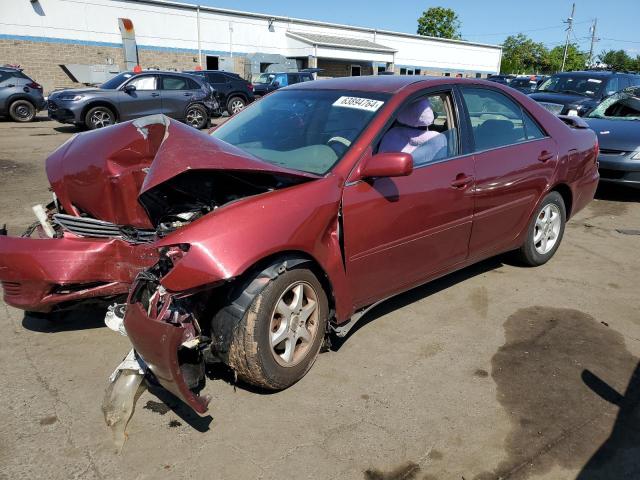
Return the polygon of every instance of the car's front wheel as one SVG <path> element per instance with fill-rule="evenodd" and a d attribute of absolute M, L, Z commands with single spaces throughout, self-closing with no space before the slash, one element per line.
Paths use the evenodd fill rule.
<path fill-rule="evenodd" d="M 521 261 L 527 265 L 532 266 L 538 266 L 547 262 L 555 253 L 559 247 L 564 232 L 566 220 L 566 209 L 564 201 L 562 197 L 559 193 L 554 191 L 546 195 L 538 207 L 530 222 L 527 232 L 527 236 L 525 241 L 518 253 Z"/>
<path fill-rule="evenodd" d="M 325 335 L 328 318 L 328 302 L 324 289 L 312 271 L 302 268 L 296 268 L 284 272 L 268 283 L 260 293 L 256 295 L 234 332 L 229 355 L 229 363 L 241 379 L 253 385 L 273 390 L 280 390 L 290 386 L 302 378 L 312 366 L 319 352 Z"/>
<path fill-rule="evenodd" d="M 35 117 L 36 113 L 36 109 L 34 105 L 30 102 L 26 100 L 17 100 L 12 103 L 9 108 L 9 114 L 12 120 L 19 122 L 28 122 L 32 121 Z"/>
<path fill-rule="evenodd" d="M 227 110 L 230 115 L 234 115 L 238 113 L 244 109 L 246 105 L 246 103 L 244 99 L 238 96 L 234 96 L 229 99 L 227 103 Z"/>
<path fill-rule="evenodd" d="M 116 118 L 114 112 L 110 109 L 106 107 L 102 106 L 98 106 L 90 109 L 85 116 L 85 124 L 88 129 L 93 130 L 115 124 L 116 122 Z"/>
<path fill-rule="evenodd" d="M 186 112 L 185 119 L 187 124 L 197 129 L 201 129 L 206 128 L 209 118 L 206 109 L 202 106 L 197 104 L 189 106 Z"/>

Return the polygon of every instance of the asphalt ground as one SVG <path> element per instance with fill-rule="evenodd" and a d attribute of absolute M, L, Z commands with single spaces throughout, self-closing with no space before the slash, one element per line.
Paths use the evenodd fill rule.
<path fill-rule="evenodd" d="M 207 383 L 206 392 L 212 395 L 209 417 L 201 418 L 162 392 L 143 392 L 128 428 L 128 439 L 121 454 L 115 453 L 100 407 L 108 377 L 129 349 L 128 341 L 103 326 L 104 311 L 96 309 L 40 318 L 0 304 L 0 479 L 141 479 L 152 478 L 277 479 L 564 479 L 640 479 L 640 312 L 638 296 L 640 257 L 640 192 L 601 187 L 596 200 L 569 222 L 561 248 L 549 264 L 534 269 L 515 266 L 505 257 L 494 258 L 387 301 L 370 312 L 346 340 L 320 356 L 308 376 L 286 391 L 270 394 L 236 385 L 223 372 Z M 7 222 L 10 233 L 17 234 L 33 221 L 31 206 L 51 199 L 43 164 L 47 154 L 75 133 L 75 129 L 41 118 L 26 125 L 0 120 L 0 224 Z"/>

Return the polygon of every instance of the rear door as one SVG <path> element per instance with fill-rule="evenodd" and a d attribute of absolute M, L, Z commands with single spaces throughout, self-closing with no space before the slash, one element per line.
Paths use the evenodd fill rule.
<path fill-rule="evenodd" d="M 153 74 L 144 74 L 136 76 L 127 82 L 118 93 L 118 104 L 121 121 L 133 119 L 148 115 L 162 113 L 162 108 L 161 93 L 158 76 Z M 135 91 L 127 92 L 122 89 L 127 85 L 132 85 L 136 87 Z"/>
<path fill-rule="evenodd" d="M 557 147 L 555 143 L 522 107 L 515 100 L 498 90 L 487 87 L 460 87 L 468 113 L 469 125 L 474 143 L 475 177 L 474 197 L 475 201 L 473 229 L 469 246 L 470 257 L 487 256 L 510 247 L 518 234 L 527 226 L 529 218 L 557 165 Z"/>
<path fill-rule="evenodd" d="M 408 177 L 380 178 L 346 184 L 343 195 L 343 214 L 346 267 L 349 284 L 354 297 L 355 307 L 359 308 L 423 282 L 448 270 L 465 261 L 472 227 L 474 163 L 472 155 L 461 154 L 458 115 L 453 93 L 448 87 L 437 91 L 426 91 L 419 97 L 412 97 L 401 108 L 421 98 L 427 97 L 438 117 L 437 122 L 427 127 L 440 133 L 437 138 L 447 146 L 436 155 L 419 153 L 421 147 L 413 151 L 414 170 Z M 393 123 L 381 139 L 393 129 L 401 126 Z M 372 153 L 371 149 L 362 160 L 366 162 Z"/>
<path fill-rule="evenodd" d="M 233 88 L 232 84 L 227 76 L 221 73 L 217 72 L 206 72 L 206 78 L 209 83 L 214 89 L 218 95 L 222 107 L 225 108 L 228 97 L 228 95 Z"/>
<path fill-rule="evenodd" d="M 162 113 L 168 116 L 179 120 L 183 119 L 187 106 L 197 94 L 200 88 L 196 81 L 185 77 L 174 75 L 164 75 L 160 76 L 161 83 Z"/>

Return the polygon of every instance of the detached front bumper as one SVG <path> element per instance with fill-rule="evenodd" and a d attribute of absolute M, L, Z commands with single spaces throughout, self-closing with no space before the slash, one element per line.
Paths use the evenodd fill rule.
<path fill-rule="evenodd" d="M 159 383 L 166 389 L 182 400 L 200 414 L 205 414 L 210 400 L 209 396 L 200 396 L 198 391 L 204 384 L 204 361 L 201 349 L 203 345 L 199 326 L 194 316 L 178 306 L 175 297 L 167 292 L 161 287 L 154 288 L 158 284 L 150 284 L 144 280 L 136 280 L 132 288 L 126 310 L 124 325 L 128 337 L 137 353 L 144 361 Z"/>
<path fill-rule="evenodd" d="M 4 292 L 4 302 L 18 308 L 31 311 L 48 312 L 56 305 L 73 301 L 124 294 L 128 291 L 131 283 L 138 272 L 157 262 L 157 252 L 146 245 L 133 245 L 118 239 L 105 240 L 69 237 L 46 239 L 0 236 L 0 279 Z"/>

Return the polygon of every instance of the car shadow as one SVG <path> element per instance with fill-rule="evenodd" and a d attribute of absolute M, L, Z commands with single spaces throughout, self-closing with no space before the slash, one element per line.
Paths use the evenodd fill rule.
<path fill-rule="evenodd" d="M 158 385 L 156 385 L 150 382 L 147 382 L 149 393 L 155 396 L 177 415 L 182 420 L 198 432 L 203 433 L 208 431 L 213 418 L 211 415 L 201 417 L 193 410 L 170 392 Z"/>
<path fill-rule="evenodd" d="M 586 369 L 581 373 L 584 384 L 604 400 L 620 408 L 613 427 L 609 436 L 584 466 L 576 478 L 578 480 L 639 478 L 640 472 L 640 465 L 637 458 L 640 453 L 640 364 L 639 362 L 628 383 L 625 393 L 621 394 L 592 372 Z"/>
<path fill-rule="evenodd" d="M 623 185 L 618 185 L 606 183 L 600 183 L 595 194 L 595 198 L 599 200 L 615 201 L 620 202 L 640 202 L 640 189 L 630 187 Z"/>
<path fill-rule="evenodd" d="M 428 297 L 461 282 L 500 267 L 506 263 L 511 263 L 508 259 L 508 254 L 504 254 L 480 262 L 458 271 L 449 274 L 443 277 L 393 297 L 379 304 L 364 315 L 353 327 L 346 336 L 341 338 L 332 334 L 330 350 L 336 352 L 361 328 L 379 318 L 387 314 Z"/>
<path fill-rule="evenodd" d="M 74 125 L 63 125 L 61 126 L 53 127 L 53 130 L 60 133 L 78 133 L 83 131 L 83 129 L 78 127 Z"/>
<path fill-rule="evenodd" d="M 91 308 L 54 312 L 44 314 L 33 312 L 25 312 L 22 322 L 22 327 L 33 332 L 51 333 L 55 333 L 67 331 L 92 329 L 105 327 L 104 318 L 107 310 L 107 306 L 98 306 Z"/>

